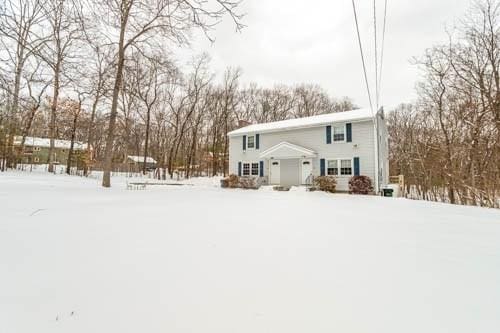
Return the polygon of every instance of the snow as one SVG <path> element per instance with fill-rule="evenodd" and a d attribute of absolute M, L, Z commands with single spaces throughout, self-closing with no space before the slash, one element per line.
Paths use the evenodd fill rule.
<path fill-rule="evenodd" d="M 30 137 L 25 137 L 25 146 L 50 148 L 50 138 Z M 57 140 L 57 138 L 54 142 L 54 147 L 62 149 L 70 149 L 71 141 L 67 140 Z M 87 149 L 87 144 L 75 140 L 73 150 L 83 150 Z M 15 136 L 14 139 L 14 145 L 20 145 L 22 140 L 22 136 Z"/>
<path fill-rule="evenodd" d="M 144 156 L 139 156 L 127 155 L 128 159 L 132 160 L 133 162 L 142 163 L 144 162 Z M 156 160 L 151 157 L 147 156 L 149 157 L 146 157 L 146 163 L 156 163 Z"/>
<path fill-rule="evenodd" d="M 144 190 L 126 190 L 126 177 L 113 177 L 111 189 L 100 188 L 98 179 L 33 172 L 0 172 L 0 332 L 72 332 L 206 332 L 210 333 L 259 332 L 314 333 L 349 332 L 468 332 L 498 332 L 500 322 L 500 211 L 496 210 L 401 199 L 306 192 L 299 188 L 289 192 L 220 189 L 217 179 L 193 179 L 180 182 L 194 186 L 149 186 Z"/>
<path fill-rule="evenodd" d="M 235 136 L 250 133 L 264 133 L 282 130 L 289 130 L 301 128 L 314 127 L 321 126 L 338 122 L 368 120 L 373 118 L 372 111 L 368 108 L 361 109 L 313 116 L 266 123 L 249 125 L 228 133 L 229 136 Z"/>

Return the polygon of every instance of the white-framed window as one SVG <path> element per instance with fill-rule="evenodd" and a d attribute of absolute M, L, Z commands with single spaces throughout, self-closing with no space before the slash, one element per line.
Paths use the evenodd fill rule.
<path fill-rule="evenodd" d="M 39 157 L 34 157 L 34 162 L 37 163 L 39 162 Z"/>
<path fill-rule="evenodd" d="M 327 175 L 338 175 L 338 161 L 336 160 L 328 160 L 327 163 Z"/>
<path fill-rule="evenodd" d="M 335 125 L 331 128 L 333 128 L 333 141 L 336 142 L 344 142 L 345 140 L 345 125 Z"/>
<path fill-rule="evenodd" d="M 340 160 L 341 166 L 340 171 L 342 176 L 343 175 L 352 175 L 352 160 L 350 159 L 342 159 L 344 160 Z"/>
<path fill-rule="evenodd" d="M 327 170 L 326 174 L 330 176 L 349 176 L 353 175 L 353 164 L 352 159 L 328 159 L 326 163 L 327 163 Z"/>
<path fill-rule="evenodd" d="M 243 163 L 243 167 L 242 174 L 244 176 L 249 176 L 250 174 L 250 163 Z"/>
<path fill-rule="evenodd" d="M 247 149 L 254 149 L 255 147 L 255 137 L 253 134 L 252 136 L 248 136 L 247 139 Z"/>
<path fill-rule="evenodd" d="M 259 176 L 259 169 L 260 167 L 259 162 L 243 162 L 242 165 L 242 175 L 245 176 Z"/>
<path fill-rule="evenodd" d="M 251 170 L 252 177 L 253 176 L 258 176 L 259 174 L 259 163 L 252 163 Z"/>

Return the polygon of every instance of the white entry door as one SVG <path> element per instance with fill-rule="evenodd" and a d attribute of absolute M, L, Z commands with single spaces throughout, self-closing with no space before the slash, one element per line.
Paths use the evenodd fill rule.
<path fill-rule="evenodd" d="M 274 184 L 280 184 L 280 161 L 278 160 L 270 160 L 270 184 L 276 185 Z"/>
<path fill-rule="evenodd" d="M 310 159 L 304 159 L 302 160 L 301 161 L 301 184 L 307 184 L 308 180 L 308 178 L 312 173 L 312 160 Z"/>

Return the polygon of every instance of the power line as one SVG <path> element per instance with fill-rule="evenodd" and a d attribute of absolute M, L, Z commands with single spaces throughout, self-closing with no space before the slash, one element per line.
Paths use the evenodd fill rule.
<path fill-rule="evenodd" d="M 384 7 L 384 11 L 383 26 L 382 35 L 381 56 L 380 60 L 379 77 L 377 78 L 378 82 L 378 93 L 377 100 L 381 99 L 380 98 L 381 83 L 382 77 L 383 60 L 384 54 L 385 38 L 386 28 L 387 8 L 387 0 L 385 0 Z"/>
<path fill-rule="evenodd" d="M 373 0 L 373 14 L 374 36 L 374 49 L 375 71 L 375 101 L 376 111 L 378 111 L 379 105 L 379 93 L 378 76 L 379 78 L 378 69 L 378 56 L 377 35 L 377 19 L 376 4 L 376 0 Z"/>
<path fill-rule="evenodd" d="M 365 59 L 361 40 L 359 27 L 356 8 L 355 2 L 356 1 L 352 0 L 353 9 L 356 27 L 358 40 L 360 51 L 363 68 L 365 81 L 369 100 L 370 108 L 373 117 L 373 107 L 371 95 L 370 91 L 368 78 L 366 68 Z"/>

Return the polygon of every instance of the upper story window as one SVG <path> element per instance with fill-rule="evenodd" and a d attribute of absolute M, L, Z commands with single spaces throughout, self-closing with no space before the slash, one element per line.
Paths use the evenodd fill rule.
<path fill-rule="evenodd" d="M 254 149 L 255 147 L 255 136 L 248 136 L 247 139 L 247 149 Z"/>
<path fill-rule="evenodd" d="M 333 126 L 333 140 L 334 142 L 338 142 L 345 141 L 345 126 L 343 125 L 339 126 Z"/>

